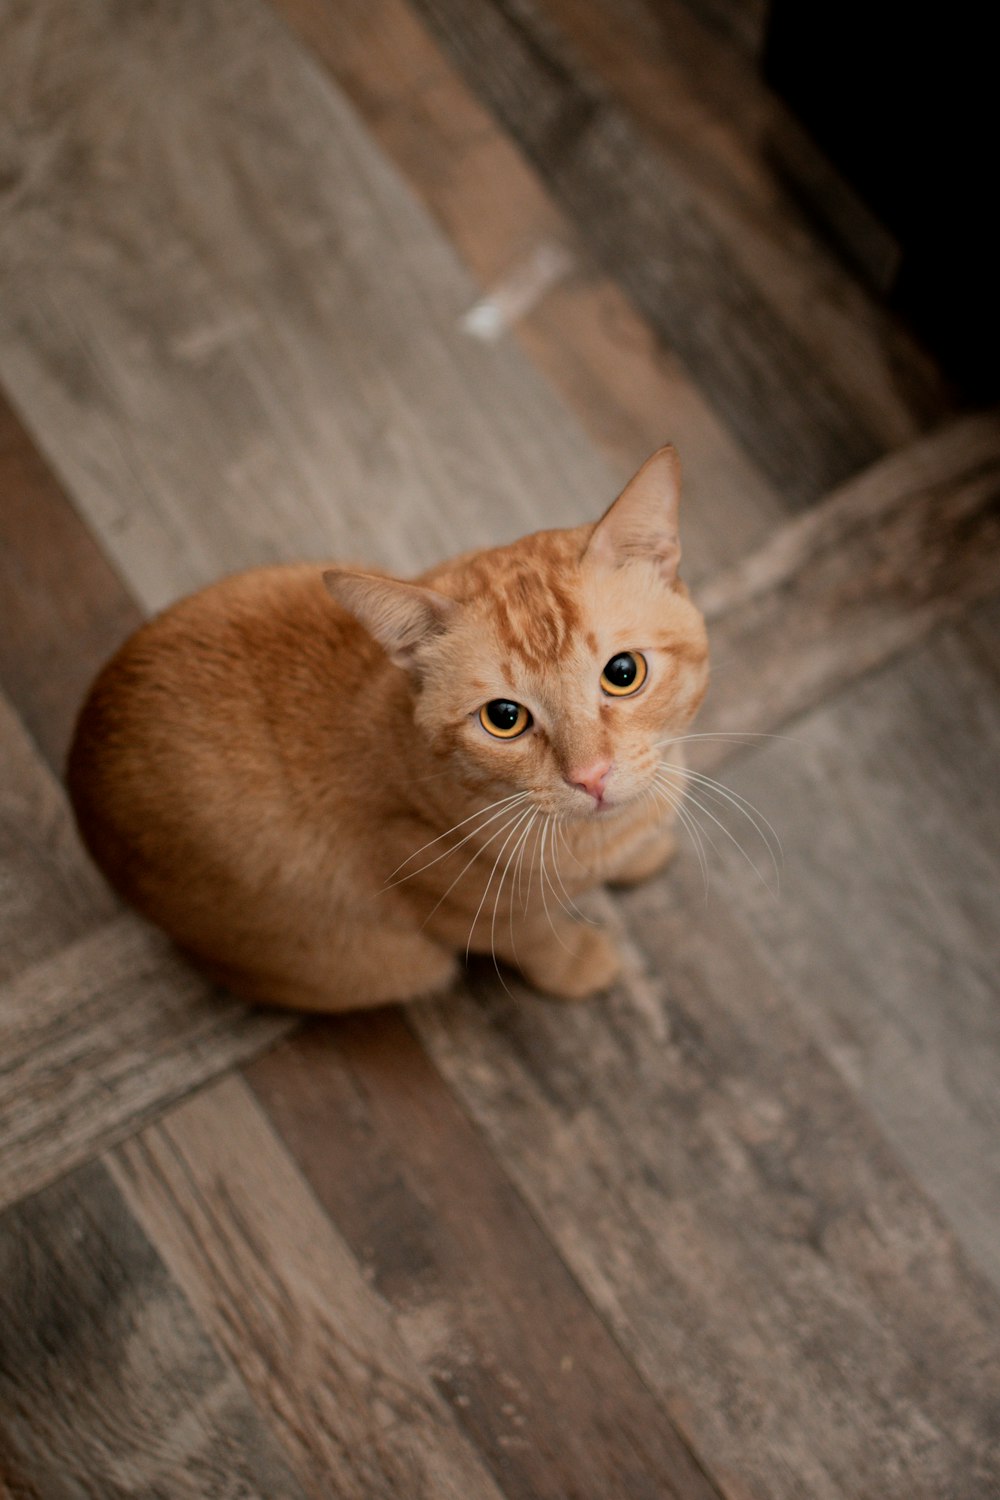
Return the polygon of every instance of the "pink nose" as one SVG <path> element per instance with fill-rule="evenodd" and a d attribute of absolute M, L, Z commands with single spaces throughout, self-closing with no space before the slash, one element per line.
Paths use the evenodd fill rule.
<path fill-rule="evenodd" d="M 611 770 L 611 761 L 604 760 L 593 764 L 588 767 L 570 771 L 564 778 L 567 782 L 592 796 L 599 804 L 602 800 L 607 780 Z"/>

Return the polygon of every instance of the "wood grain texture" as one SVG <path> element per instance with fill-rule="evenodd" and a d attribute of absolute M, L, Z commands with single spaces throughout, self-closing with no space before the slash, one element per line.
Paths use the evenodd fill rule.
<path fill-rule="evenodd" d="M 131 1216 L 102 1165 L 92 1163 L 59 1185 L 7 1211 L 0 1222 L 0 1462 L 10 1492 L 21 1500 L 127 1500 L 304 1500 L 280 1452 L 260 1422 L 237 1378 L 206 1340 L 189 1307 Z"/>
<path fill-rule="evenodd" d="M 936 1499 L 945 1494 L 988 1494 L 999 1482 L 1000 1298 L 968 1264 L 949 1229 L 904 1172 L 836 1072 L 804 1032 L 791 1005 L 718 895 L 706 911 L 698 870 L 683 867 L 668 884 L 655 882 L 624 899 L 632 931 L 649 958 L 645 987 L 620 986 L 603 1005 L 566 1010 L 486 982 L 476 1005 L 420 1005 L 411 1012 L 421 1037 L 621 1343 L 728 1496 Z"/>
<path fill-rule="evenodd" d="M 567 1495 L 604 1500 L 638 1496 L 710 1499 L 716 1492 L 664 1413 L 635 1374 L 418 1045 L 399 1013 L 388 1011 L 312 1028 L 251 1066 L 246 1075 L 329 1214 L 396 1315 L 402 1334 L 491 1466 L 508 1500 L 562 1500 Z"/>
<path fill-rule="evenodd" d="M 794 742 L 772 747 L 729 772 L 736 792 L 769 811 L 785 844 L 781 902 L 769 899 L 733 850 L 719 852 L 729 902 L 769 972 L 793 996 L 808 1025 L 925 1189 L 939 1204 L 970 1253 L 1000 1289 L 1000 1015 L 995 957 L 1000 921 L 1000 805 L 994 791 L 1000 747 L 1000 713 L 994 640 L 991 665 L 969 651 L 964 632 L 950 628 L 888 670 L 879 672 L 795 726 Z"/>
<path fill-rule="evenodd" d="M 0 685 L 51 768 L 61 774 L 78 705 L 97 670 L 127 634 L 140 623 L 140 613 L 77 514 L 10 404 L 0 395 L 0 494 L 3 498 L 0 525 Z"/>
<path fill-rule="evenodd" d="M 131 916 L 122 916 L 24 971 L 0 989 L 0 1204 L 15 1201 L 134 1129 L 179 1097 L 271 1044 L 297 1024 L 292 1015 L 254 1010 L 208 985 L 162 937 Z"/>
<path fill-rule="evenodd" d="M 296 1170 L 245 1086 L 232 1078 L 200 1094 L 113 1153 L 112 1172 L 212 1337 L 232 1362 L 290 1458 L 306 1494 L 321 1500 L 332 1494 L 352 1500 L 497 1500 L 501 1494 L 459 1433 L 427 1377 L 392 1326 L 387 1310 Z"/>
<path fill-rule="evenodd" d="M 480 103 L 404 0 L 340 0 L 274 0 L 275 5 L 314 51 L 356 107 L 371 132 L 443 228 L 483 292 L 489 296 L 544 246 L 559 246 L 567 253 L 568 273 L 514 322 L 512 334 L 573 410 L 608 461 L 617 483 L 624 484 L 652 451 L 669 438 L 683 454 L 685 473 L 685 555 L 690 576 L 699 576 L 735 559 L 784 513 L 781 502 L 668 350 L 662 347 L 617 285 L 597 270 L 586 247 L 517 148 Z"/>
<path fill-rule="evenodd" d="M 991 413 L 960 419 L 876 465 L 802 517 L 786 524 L 759 550 L 703 587 L 697 596 L 707 618 L 717 676 L 697 726 L 699 733 L 772 732 L 917 642 L 943 621 L 953 619 L 978 601 L 1000 592 L 1000 415 Z M 700 747 L 704 763 L 719 763 L 736 747 L 722 740 Z"/>
<path fill-rule="evenodd" d="M 0 693 L 0 943 L 0 982 L 21 972 L 25 967 L 54 953 L 114 914 L 116 903 L 86 857 L 76 837 L 64 794 L 50 771 L 42 763 L 35 748 L 12 709 Z"/>
<path fill-rule="evenodd" d="M 643 135 L 581 63 L 533 0 L 500 0 L 488 6 L 471 6 L 464 0 L 413 0 L 472 85 L 548 181 L 553 192 L 609 273 L 616 277 L 725 420 L 770 482 L 794 505 L 805 505 L 879 456 L 883 445 L 867 413 L 859 411 L 824 363 L 819 365 L 798 331 L 778 315 L 743 272 L 734 252 L 706 215 L 685 177 Z"/>
<path fill-rule="evenodd" d="M 804 133 L 776 98 L 763 87 L 757 66 L 738 56 L 711 27 L 698 23 L 685 0 L 619 0 L 612 11 L 597 0 L 540 0 L 539 11 L 561 30 L 587 68 L 606 85 L 679 178 L 749 284 L 766 303 L 771 316 L 789 327 L 888 451 L 906 443 L 946 415 L 952 403 L 939 374 L 904 326 L 864 287 L 804 213 L 783 174 L 792 155 L 804 168 Z M 850 221 L 860 250 L 887 255 L 886 238 L 856 209 Z M 827 164 L 823 200 L 839 205 L 849 192 Z"/>
<path fill-rule="evenodd" d="M 266 5 L 217 0 L 191 11 L 155 5 L 132 11 L 125 27 L 111 3 L 78 8 L 47 0 L 40 6 L 6 8 L 0 38 L 0 82 L 26 124 L 8 143 L 8 172 L 23 188 L 7 195 L 0 218 L 0 376 L 17 396 L 45 453 L 144 609 L 151 609 L 229 569 L 296 555 L 353 555 L 411 572 L 464 546 L 503 540 L 541 525 L 600 514 L 615 486 L 574 421 L 515 348 L 472 340 L 457 325 L 477 291 L 438 232 L 403 187 L 326 77 Z M 48 100 L 60 98 L 58 126 L 51 121 Z"/>

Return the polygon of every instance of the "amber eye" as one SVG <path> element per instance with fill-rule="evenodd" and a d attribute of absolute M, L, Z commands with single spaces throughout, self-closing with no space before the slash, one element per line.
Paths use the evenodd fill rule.
<path fill-rule="evenodd" d="M 506 700 L 497 699 L 488 701 L 479 711 L 479 721 L 491 736 L 505 739 L 512 739 L 522 734 L 532 723 L 531 714 L 523 705 Z"/>
<path fill-rule="evenodd" d="M 600 680 L 602 689 L 611 696 L 624 696 L 633 694 L 639 690 L 646 678 L 648 669 L 645 658 L 639 652 L 622 652 L 610 659 L 604 667 Z"/>

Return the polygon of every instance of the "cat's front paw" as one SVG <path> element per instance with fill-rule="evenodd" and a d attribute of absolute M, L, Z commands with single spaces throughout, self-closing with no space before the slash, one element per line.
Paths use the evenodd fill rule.
<path fill-rule="evenodd" d="M 522 971 L 531 984 L 551 996 L 566 1000 L 582 999 L 608 989 L 619 975 L 621 968 L 621 958 L 616 944 L 602 929 L 580 923 L 561 927 L 558 940 L 553 937 L 551 946 L 522 964 Z"/>

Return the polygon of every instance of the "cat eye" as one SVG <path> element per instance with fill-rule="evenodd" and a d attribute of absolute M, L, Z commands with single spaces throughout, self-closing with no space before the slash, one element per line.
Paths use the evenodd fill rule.
<path fill-rule="evenodd" d="M 512 739 L 522 734 L 532 724 L 532 715 L 523 705 L 508 700 L 494 699 L 483 705 L 479 712 L 479 720 L 485 730 L 494 737 L 505 739 Z"/>
<path fill-rule="evenodd" d="M 626 696 L 636 693 L 642 686 L 647 677 L 648 669 L 644 656 L 637 652 L 621 652 L 610 659 L 604 667 L 600 680 L 601 686 L 605 693 L 614 696 Z"/>

